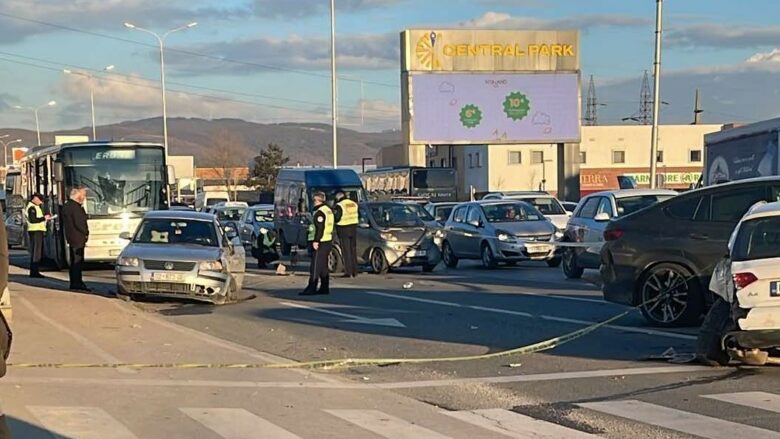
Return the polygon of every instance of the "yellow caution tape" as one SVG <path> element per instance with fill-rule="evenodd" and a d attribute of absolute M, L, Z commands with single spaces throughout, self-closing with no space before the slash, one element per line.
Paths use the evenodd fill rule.
<path fill-rule="evenodd" d="M 98 368 L 162 369 L 321 369 L 326 370 L 358 366 L 382 366 L 400 364 L 412 364 L 458 362 L 490 359 L 515 355 L 524 355 L 552 349 L 580 338 L 627 315 L 638 307 L 634 307 L 608 319 L 566 334 L 532 344 L 498 352 L 476 355 L 430 358 L 385 358 L 369 359 L 351 358 L 301 362 L 279 363 L 22 363 L 8 364 L 14 368 L 40 368 L 63 369 Z"/>

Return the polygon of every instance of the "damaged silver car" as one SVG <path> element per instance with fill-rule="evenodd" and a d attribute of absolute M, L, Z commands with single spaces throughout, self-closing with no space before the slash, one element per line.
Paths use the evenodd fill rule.
<path fill-rule="evenodd" d="M 117 293 L 121 298 L 132 298 L 138 296 L 151 296 L 192 299 L 219 304 L 238 301 L 245 272 L 245 251 L 234 231 L 224 231 L 213 214 L 181 211 L 154 211 L 146 214 L 134 234 L 125 233 L 120 237 L 131 240 L 119 256 L 116 263 Z"/>

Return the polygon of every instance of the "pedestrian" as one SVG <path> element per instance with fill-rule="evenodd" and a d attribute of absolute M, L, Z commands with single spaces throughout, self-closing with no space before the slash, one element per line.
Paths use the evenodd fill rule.
<path fill-rule="evenodd" d="M 311 247 L 314 253 L 312 257 L 309 283 L 304 291 L 299 295 L 325 295 L 329 294 L 329 279 L 328 258 L 332 248 L 332 240 L 335 222 L 333 212 L 330 207 L 325 204 L 326 196 L 323 192 L 318 192 L 313 195 L 314 205 L 314 212 L 312 218 L 312 222 L 314 226 L 314 234 L 311 241 Z"/>
<path fill-rule="evenodd" d="M 46 231 L 46 222 L 52 217 L 44 212 L 42 207 L 43 197 L 39 192 L 32 195 L 30 202 L 27 205 L 26 213 L 30 259 L 30 269 L 29 276 L 32 278 L 41 278 L 45 277 L 40 273 L 40 262 L 42 258 L 44 235 Z"/>
<path fill-rule="evenodd" d="M 69 272 L 70 278 L 70 290 L 90 292 L 91 291 L 82 280 L 82 267 L 84 260 L 84 254 L 85 246 L 89 236 L 89 232 L 87 218 L 87 214 L 83 206 L 86 199 L 86 188 L 80 185 L 75 185 L 70 192 L 70 197 L 63 207 L 63 224 L 66 240 L 70 249 L 70 268 Z"/>
<path fill-rule="evenodd" d="M 334 215 L 337 234 L 341 248 L 344 267 L 344 278 L 352 278 L 357 277 L 357 265 L 356 244 L 357 226 L 359 221 L 358 204 L 346 196 L 344 192 L 340 191 L 336 195 L 337 202 L 334 208 Z"/>
<path fill-rule="evenodd" d="M 0 227 L 0 295 L 9 294 L 7 289 L 8 285 L 9 257 L 7 234 L 5 227 Z M 0 311 L 0 378 L 6 374 L 6 362 L 10 353 L 12 337 L 11 329 L 2 313 Z M 11 434 L 7 424 L 6 417 L 0 409 L 0 439 L 11 439 Z M 0 210 L 0 218 L 4 215 Z"/>

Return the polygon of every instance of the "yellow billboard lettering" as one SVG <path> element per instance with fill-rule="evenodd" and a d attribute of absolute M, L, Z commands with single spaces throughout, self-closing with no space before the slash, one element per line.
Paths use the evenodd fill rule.
<path fill-rule="evenodd" d="M 573 45 L 569 44 L 565 44 L 563 48 L 563 56 L 574 56 L 574 49 Z"/>
<path fill-rule="evenodd" d="M 466 56 L 468 52 L 468 46 L 464 44 L 462 44 L 456 46 L 456 55 L 459 56 Z"/>
<path fill-rule="evenodd" d="M 506 56 L 515 56 L 515 47 L 511 45 L 506 45 L 508 46 L 505 46 L 503 55 Z"/>
<path fill-rule="evenodd" d="M 443 46 L 443 54 L 446 56 L 454 56 L 455 54 L 455 49 L 452 45 L 448 44 Z"/>
<path fill-rule="evenodd" d="M 534 55 L 539 54 L 540 48 L 540 46 L 536 44 L 530 44 L 528 47 L 528 51 L 529 55 Z"/>
<path fill-rule="evenodd" d="M 551 47 L 551 49 L 552 55 L 557 56 L 563 56 L 563 49 L 562 45 L 558 44 L 553 44 Z"/>
<path fill-rule="evenodd" d="M 480 54 L 483 55 L 489 55 L 491 46 L 488 44 L 481 44 L 480 46 L 479 44 Z"/>
<path fill-rule="evenodd" d="M 523 56 L 525 55 L 525 51 L 521 49 L 520 45 L 516 43 L 515 48 L 515 56 Z"/>
<path fill-rule="evenodd" d="M 503 53 L 502 47 L 499 45 L 493 45 L 492 48 L 492 55 L 497 56 L 501 56 Z"/>
<path fill-rule="evenodd" d="M 539 54 L 542 56 L 550 56 L 550 49 L 548 45 L 544 44 L 542 45 L 541 45 Z"/>
<path fill-rule="evenodd" d="M 478 54 L 478 47 L 474 45 L 469 45 L 468 48 L 468 55 L 473 56 L 477 56 Z"/>

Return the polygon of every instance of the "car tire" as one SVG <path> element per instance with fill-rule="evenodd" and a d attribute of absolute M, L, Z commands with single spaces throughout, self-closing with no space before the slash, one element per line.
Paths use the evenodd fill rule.
<path fill-rule="evenodd" d="M 333 246 L 328 256 L 328 269 L 331 274 L 343 271 L 344 267 L 343 262 L 342 255 L 338 247 Z"/>
<path fill-rule="evenodd" d="M 571 249 L 565 249 L 562 256 L 562 267 L 564 275 L 568 279 L 580 279 L 584 272 L 584 268 L 577 266 L 577 261 L 576 252 Z"/>
<path fill-rule="evenodd" d="M 444 262 L 447 267 L 452 268 L 456 268 L 458 264 L 459 260 L 455 255 L 449 242 L 445 241 L 442 247 L 442 257 Z"/>
<path fill-rule="evenodd" d="M 376 248 L 371 254 L 371 259 L 370 259 L 372 270 L 377 274 L 386 274 L 389 270 L 389 265 L 383 249 Z"/>
<path fill-rule="evenodd" d="M 731 313 L 731 305 L 720 297 L 712 306 L 704 319 L 697 338 L 696 353 L 697 359 L 702 363 L 714 366 L 725 366 L 729 364 L 730 358 L 728 354 L 723 347 L 722 343 L 722 339 L 726 332 L 734 325 Z"/>
<path fill-rule="evenodd" d="M 423 272 L 428 273 L 433 272 L 438 264 L 433 264 L 425 263 L 427 264 L 423 264 L 422 269 Z"/>
<path fill-rule="evenodd" d="M 556 268 L 560 266 L 562 262 L 562 258 L 560 257 L 555 257 L 548 259 L 545 261 L 549 268 Z"/>
<path fill-rule="evenodd" d="M 484 269 L 495 269 L 497 266 L 497 261 L 490 246 L 487 243 L 483 243 L 481 250 L 481 261 Z"/>
<path fill-rule="evenodd" d="M 691 271 L 681 265 L 673 263 L 661 263 L 650 268 L 641 276 L 639 284 L 639 297 L 640 309 L 643 315 L 652 325 L 660 327 L 681 327 L 695 325 L 700 319 L 704 309 L 704 299 L 700 284 Z M 662 299 L 652 302 L 655 298 L 662 295 Z"/>
<path fill-rule="evenodd" d="M 284 232 L 280 232 L 279 237 L 279 241 L 282 255 L 285 256 L 290 256 L 292 250 L 292 246 L 291 244 L 287 242 Z"/>

